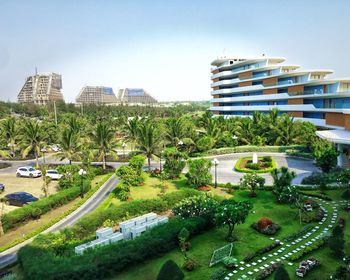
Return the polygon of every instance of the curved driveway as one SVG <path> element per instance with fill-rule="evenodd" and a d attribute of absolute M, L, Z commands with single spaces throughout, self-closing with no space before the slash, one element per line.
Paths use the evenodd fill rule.
<path fill-rule="evenodd" d="M 313 164 L 313 160 L 297 158 L 288 156 L 284 153 L 257 153 L 258 156 L 272 156 L 275 161 L 276 161 L 277 167 L 287 166 L 291 170 L 295 172 L 297 176 L 293 181 L 294 184 L 300 184 L 302 179 L 310 174 L 315 171 L 319 171 L 319 169 Z M 214 156 L 206 157 L 211 159 L 216 158 L 219 160 L 219 164 L 217 168 L 217 175 L 219 183 L 226 183 L 239 184 L 240 177 L 243 177 L 244 173 L 241 173 L 234 170 L 234 166 L 239 158 L 252 155 L 254 153 L 239 153 L 223 155 Z M 273 181 L 271 175 L 262 173 L 260 176 L 264 177 L 266 181 L 266 185 L 272 185 Z M 212 168 L 212 172 L 214 175 L 214 168 Z"/>

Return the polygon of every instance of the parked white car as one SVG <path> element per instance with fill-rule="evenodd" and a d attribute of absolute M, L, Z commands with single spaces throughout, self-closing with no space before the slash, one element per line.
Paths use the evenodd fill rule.
<path fill-rule="evenodd" d="M 60 145 L 53 144 L 55 145 L 51 145 L 50 147 L 53 152 L 57 152 L 61 150 L 59 146 Z"/>
<path fill-rule="evenodd" d="M 25 166 L 27 167 L 19 167 L 16 172 L 16 176 L 19 177 L 27 177 L 34 178 L 39 177 L 43 174 L 42 173 L 40 170 L 36 170 L 36 169 L 30 166 Z"/>
<path fill-rule="evenodd" d="M 57 180 L 61 179 L 63 175 L 61 174 L 59 174 L 59 172 L 55 170 L 47 170 L 46 172 L 46 176 L 51 178 L 53 180 Z"/>

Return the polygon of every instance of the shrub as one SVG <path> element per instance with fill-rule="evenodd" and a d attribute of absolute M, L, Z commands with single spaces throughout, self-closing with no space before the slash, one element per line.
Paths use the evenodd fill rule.
<path fill-rule="evenodd" d="M 262 228 L 257 224 L 259 223 L 254 223 L 250 226 L 259 232 L 266 235 L 273 235 L 278 231 L 282 228 L 277 224 L 272 223 L 272 224 L 265 226 L 267 227 Z"/>
<path fill-rule="evenodd" d="M 197 264 L 191 259 L 187 258 L 187 260 L 186 258 L 182 267 L 186 270 L 188 271 L 192 271 L 196 268 Z"/>
<path fill-rule="evenodd" d="M 129 199 L 130 195 L 130 187 L 122 181 L 120 182 L 119 182 L 115 189 L 112 192 L 116 198 L 120 199 L 121 201 L 125 201 Z"/>
<path fill-rule="evenodd" d="M 299 194 L 305 195 L 308 196 L 315 197 L 328 201 L 333 201 L 331 200 L 333 199 L 328 196 L 324 194 L 320 193 L 318 193 L 310 191 L 302 191 L 298 190 Z"/>
<path fill-rule="evenodd" d="M 107 278 L 125 269 L 130 266 L 155 257 L 161 256 L 178 246 L 177 237 L 178 233 L 183 227 L 187 228 L 192 236 L 208 229 L 211 225 L 204 219 L 198 217 L 189 219 L 179 219 L 173 218 L 166 224 L 160 225 L 145 232 L 145 233 L 131 241 L 117 243 L 88 251 L 82 255 L 73 255 L 57 256 L 50 250 L 38 246 L 28 245 L 20 249 L 18 253 L 18 258 L 24 273 L 24 279 L 42 279 L 96 279 Z"/>
<path fill-rule="evenodd" d="M 210 278 L 210 280 L 218 280 L 222 279 L 226 272 L 226 271 L 227 270 L 222 267 L 220 268 L 213 273 Z"/>
<path fill-rule="evenodd" d="M 313 154 L 315 158 L 316 162 L 316 166 L 317 166 L 321 168 L 323 172 L 328 172 L 332 170 L 337 164 L 337 158 L 339 154 L 339 152 L 335 149 L 333 144 L 325 140 L 320 139 L 314 143 L 313 148 Z"/>
<path fill-rule="evenodd" d="M 136 155 L 132 157 L 129 162 L 129 166 L 136 172 L 137 176 L 141 176 L 142 171 L 145 164 L 146 159 L 144 155 Z"/>
<path fill-rule="evenodd" d="M 164 152 L 165 163 L 163 168 L 165 173 L 166 173 L 168 178 L 175 178 L 179 177 L 186 164 L 186 163 L 184 159 L 188 156 L 184 153 L 179 151 L 174 147 L 170 148 L 167 148 Z"/>
<path fill-rule="evenodd" d="M 157 280 L 180 280 L 184 279 L 184 274 L 179 267 L 174 261 L 170 260 L 166 261 L 161 268 L 157 277 Z"/>
<path fill-rule="evenodd" d="M 238 260 L 236 258 L 229 256 L 225 257 L 222 260 L 223 265 L 227 268 L 232 268 L 236 266 L 237 266 Z"/>
<path fill-rule="evenodd" d="M 288 280 L 290 279 L 289 275 L 287 271 L 282 264 L 281 266 L 279 266 L 274 275 L 274 280 Z"/>
<path fill-rule="evenodd" d="M 237 160 L 236 165 L 235 163 L 234 169 L 239 172 L 250 173 L 267 173 L 272 171 L 277 168 L 276 167 L 276 163 L 271 157 L 271 162 L 270 160 L 266 162 L 263 160 L 263 156 L 258 158 L 259 162 L 257 163 L 252 163 L 252 158 L 251 156 L 249 157 L 243 157 Z M 246 162 L 245 166 L 242 166 L 244 162 Z"/>
<path fill-rule="evenodd" d="M 349 200 L 350 198 L 350 190 L 347 190 L 343 192 L 341 196 L 343 199 Z"/>
<path fill-rule="evenodd" d="M 212 179 L 212 176 L 210 172 L 210 169 L 212 165 L 211 161 L 207 159 L 201 159 L 189 160 L 188 164 L 189 168 L 189 170 L 187 174 L 186 175 L 188 184 L 194 187 L 199 187 L 201 186 L 210 184 Z"/>
<path fill-rule="evenodd" d="M 130 186 L 136 186 L 140 184 L 143 180 L 142 179 L 132 167 L 128 166 L 120 166 L 116 171 L 116 175 L 120 178 L 123 183 L 124 184 Z"/>
<path fill-rule="evenodd" d="M 265 229 L 267 227 L 272 225 L 273 223 L 271 219 L 264 217 L 260 219 L 259 219 L 257 223 L 257 227 L 261 230 Z"/>

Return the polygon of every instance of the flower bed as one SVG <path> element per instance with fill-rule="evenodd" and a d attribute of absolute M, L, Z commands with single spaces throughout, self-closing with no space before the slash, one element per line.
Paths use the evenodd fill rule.
<path fill-rule="evenodd" d="M 261 271 L 261 273 L 254 279 L 257 280 L 262 280 L 268 278 L 274 271 L 278 269 L 281 265 L 280 263 L 275 263 L 265 269 Z"/>
<path fill-rule="evenodd" d="M 274 235 L 281 227 L 277 224 L 273 223 L 269 218 L 261 218 L 261 219 L 251 225 L 251 227 L 260 233 L 267 235 Z"/>
<path fill-rule="evenodd" d="M 275 160 L 271 157 L 270 156 L 258 157 L 258 163 L 252 163 L 252 157 L 250 156 L 248 157 L 243 157 L 239 159 L 238 160 L 235 165 L 234 169 L 239 172 L 250 173 L 268 173 L 275 169 L 276 169 L 277 166 Z"/>

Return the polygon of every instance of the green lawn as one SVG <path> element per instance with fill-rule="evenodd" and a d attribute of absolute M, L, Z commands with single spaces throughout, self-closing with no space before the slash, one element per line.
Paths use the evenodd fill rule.
<path fill-rule="evenodd" d="M 274 197 L 272 193 L 268 191 L 258 191 L 258 198 L 248 198 L 248 192 L 238 190 L 232 195 L 239 200 L 250 200 L 254 203 L 254 207 L 245 224 L 236 226 L 235 232 L 238 239 L 234 244 L 232 255 L 241 260 L 247 255 L 254 252 L 258 249 L 272 243 L 269 237 L 258 233 L 250 227 L 252 223 L 262 217 L 268 217 L 276 223 L 280 224 L 283 228 L 274 236 L 280 239 L 289 234 L 300 230 L 304 225 L 300 226 L 296 210 L 284 205 L 276 205 Z M 186 272 L 186 279 L 209 279 L 210 275 L 220 266 L 219 264 L 209 269 L 208 265 L 213 251 L 229 243 L 224 240 L 226 232 L 226 228 L 222 228 L 212 230 L 194 238 L 190 241 L 192 245 L 188 255 L 200 264 L 196 270 L 190 273 Z M 131 267 L 123 273 L 116 275 L 115 279 L 129 280 L 135 279 L 154 280 L 161 266 L 166 260 L 171 259 L 181 266 L 183 261 L 180 251 L 176 249 L 167 254 L 162 257 Z"/>

